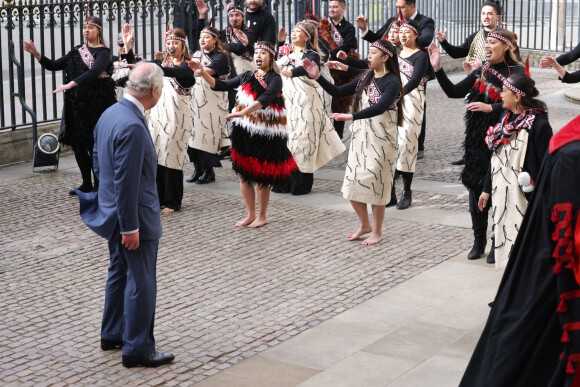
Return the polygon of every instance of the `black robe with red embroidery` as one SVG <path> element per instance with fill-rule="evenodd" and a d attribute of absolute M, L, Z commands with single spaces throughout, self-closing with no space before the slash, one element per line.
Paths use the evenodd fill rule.
<path fill-rule="evenodd" d="M 545 157 L 528 210 L 525 215 L 486 325 L 459 386 L 466 387 L 487 387 L 572 386 L 580 382 L 578 369 L 580 357 L 580 273 L 575 277 L 580 267 L 580 215 L 580 129 L 568 130 L 572 124 L 580 128 L 580 116 L 553 137 L 550 143 L 550 151 Z"/>

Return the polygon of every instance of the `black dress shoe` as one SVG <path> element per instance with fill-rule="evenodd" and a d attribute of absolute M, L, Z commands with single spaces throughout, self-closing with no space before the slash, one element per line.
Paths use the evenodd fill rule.
<path fill-rule="evenodd" d="M 118 349 L 122 348 L 123 343 L 124 342 L 120 341 L 109 340 L 101 338 L 101 349 L 105 351 L 111 350 Z"/>
<path fill-rule="evenodd" d="M 464 165 L 465 163 L 465 162 L 464 158 L 457 160 L 451 163 L 453 165 Z"/>
<path fill-rule="evenodd" d="M 215 173 L 213 169 L 214 168 L 210 168 L 206 170 L 205 170 L 199 179 L 196 183 L 197 184 L 206 184 L 215 181 Z"/>
<path fill-rule="evenodd" d="M 171 363 L 175 358 L 173 354 L 169 353 L 163 353 L 156 351 L 150 355 L 142 356 L 136 356 L 122 355 L 122 365 L 127 368 L 138 367 L 140 366 L 145 367 L 157 367 L 166 364 Z"/>
<path fill-rule="evenodd" d="M 405 209 L 406 209 L 411 205 L 412 201 L 412 191 L 410 190 L 403 190 L 402 195 L 400 200 L 397 204 L 396 208 L 400 210 Z"/>
<path fill-rule="evenodd" d="M 199 169 L 195 169 L 194 173 L 187 179 L 186 180 L 187 183 L 193 183 L 197 181 L 198 181 L 202 174 L 200 170 Z"/>

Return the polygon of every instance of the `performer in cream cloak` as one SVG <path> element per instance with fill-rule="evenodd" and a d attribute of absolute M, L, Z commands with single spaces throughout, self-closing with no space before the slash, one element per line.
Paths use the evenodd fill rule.
<path fill-rule="evenodd" d="M 325 108 L 324 97 L 324 91 L 317 82 L 309 78 L 301 65 L 304 58 L 308 58 L 319 66 L 320 60 L 317 31 L 314 25 L 300 22 L 296 25 L 291 35 L 293 46 L 282 46 L 278 55 L 283 77 L 283 92 L 287 109 L 288 145 L 301 172 L 301 178 L 292 181 L 289 187 L 273 186 L 273 192 L 289 192 L 295 195 L 307 194 L 311 191 L 313 182 L 313 173 L 346 149 L 335 130 Z"/>
<path fill-rule="evenodd" d="M 522 221 L 528 206 L 529 195 L 534 187 L 534 183 L 539 173 L 540 166 L 548 148 L 552 130 L 547 120 L 546 104 L 534 98 L 539 94 L 532 79 L 524 74 L 515 74 L 504 80 L 502 95 L 503 107 L 507 109 L 495 126 L 489 128 L 485 142 L 493 153 L 491 159 L 483 191 L 479 198 L 478 207 L 485 208 L 491 192 L 494 235 L 494 247 L 487 263 L 495 263 L 496 269 L 505 269 Z"/>
<path fill-rule="evenodd" d="M 397 209 L 406 209 L 411 205 L 412 199 L 411 185 L 417 161 L 419 139 L 424 115 L 425 86 L 428 79 L 426 75 L 429 61 L 428 55 L 417 47 L 417 38 L 420 34 L 420 25 L 413 20 L 407 20 L 401 24 L 399 31 L 399 38 L 403 48 L 399 55 L 399 64 L 404 92 L 403 124 L 398 131 L 398 146 L 397 169 L 402 175 L 404 186 L 401 198 L 397 205 Z M 389 204 L 393 206 L 397 201 L 393 186 Z"/>
<path fill-rule="evenodd" d="M 160 100 L 156 106 L 150 110 L 149 121 L 150 130 L 158 158 L 157 185 L 160 204 L 163 213 L 170 213 L 181 209 L 183 194 L 183 167 L 188 141 L 192 133 L 191 89 L 195 82 L 193 72 L 188 66 L 187 61 L 191 59 L 185 43 L 186 35 L 183 30 L 178 28 L 168 31 L 166 37 L 166 53 L 156 53 L 156 62 L 163 69 L 164 77 L 163 93 Z"/>
<path fill-rule="evenodd" d="M 397 154 L 397 127 L 402 124 L 402 102 L 400 98 L 402 91 L 396 51 L 390 42 L 383 40 L 371 44 L 368 57 L 370 69 L 348 84 L 338 87 L 331 84 L 320 76 L 317 64 L 305 58 L 303 67 L 311 78 L 316 79 L 322 87 L 334 97 L 339 97 L 355 94 L 354 114 L 335 113 L 330 117 L 341 121 L 351 120 L 355 121 L 342 191 L 344 197 L 350 201 L 361 223 L 357 231 L 347 236 L 348 240 L 356 240 L 364 234 L 373 232 L 362 244 L 369 245 L 379 243 L 382 239 L 382 225 L 384 220 L 385 206 L 389 200 Z M 368 216 L 367 204 L 372 204 L 373 226 Z"/>
<path fill-rule="evenodd" d="M 221 167 L 221 162 L 217 154 L 222 147 L 231 145 L 227 134 L 226 116 L 228 112 L 228 96 L 226 92 L 214 91 L 205 80 L 200 78 L 193 88 L 193 101 L 192 105 L 193 117 L 193 131 L 189 143 L 188 154 L 195 167 L 195 173 L 186 181 L 190 183 L 204 184 L 215 181 L 214 167 Z M 201 50 L 192 55 L 192 59 L 201 63 L 207 72 L 215 78 L 224 80 L 228 77 L 230 70 L 228 62 L 228 54 L 219 39 L 219 33 L 214 27 L 206 27 L 201 32 L 199 42 Z"/>

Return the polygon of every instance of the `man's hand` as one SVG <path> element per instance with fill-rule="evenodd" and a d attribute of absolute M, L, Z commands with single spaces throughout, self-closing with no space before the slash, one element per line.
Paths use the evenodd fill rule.
<path fill-rule="evenodd" d="M 129 250 L 136 250 L 139 246 L 139 231 L 137 231 L 137 232 L 129 234 L 122 234 L 122 245 Z"/>
<path fill-rule="evenodd" d="M 438 42 L 442 42 L 447 39 L 446 38 L 447 33 L 448 29 L 446 28 L 443 33 L 438 29 L 440 28 L 436 28 L 435 32 L 435 36 Z"/>

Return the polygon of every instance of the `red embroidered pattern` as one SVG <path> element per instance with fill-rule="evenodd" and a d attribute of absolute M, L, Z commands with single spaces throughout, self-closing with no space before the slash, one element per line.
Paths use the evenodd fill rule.
<path fill-rule="evenodd" d="M 86 44 L 81 46 L 78 50 L 79 53 L 84 64 L 90 69 L 91 69 L 93 65 L 95 60 L 93 56 L 90 52 Z M 101 79 L 109 77 L 109 74 L 104 71 L 97 78 Z"/>
<path fill-rule="evenodd" d="M 574 269 L 574 259 L 573 248 L 574 242 L 572 226 L 573 222 L 573 205 L 570 203 L 560 203 L 554 205 L 551 220 L 554 224 L 555 228 L 552 234 L 552 240 L 557 243 L 552 255 L 556 262 L 553 271 L 554 273 L 558 274 L 562 272 L 564 266 L 568 269 Z"/>
<path fill-rule="evenodd" d="M 409 62 L 405 59 L 399 56 L 399 63 L 400 71 L 403 73 L 410 79 L 412 78 L 414 70 L 414 66 Z M 419 85 L 423 86 L 428 81 L 428 77 L 424 76 L 419 83 Z"/>

